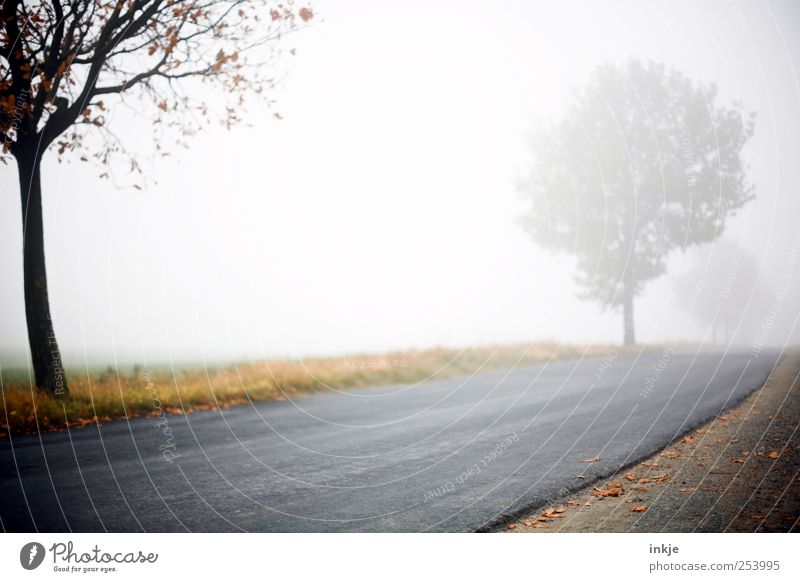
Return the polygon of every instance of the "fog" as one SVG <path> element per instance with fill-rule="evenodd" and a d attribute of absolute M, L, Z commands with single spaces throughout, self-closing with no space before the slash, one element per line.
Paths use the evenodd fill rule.
<path fill-rule="evenodd" d="M 275 106 L 251 105 L 240 128 L 212 130 L 192 140 L 190 149 L 153 165 L 156 179 L 141 190 L 112 188 L 91 164 L 44 162 L 45 232 L 53 322 L 67 365 L 114 362 L 207 361 L 510 342 L 619 343 L 623 337 L 620 314 L 579 298 L 573 259 L 540 248 L 519 222 L 530 203 L 518 186 L 530 172 L 532 135 L 538 124 L 562 117 L 572 88 L 584 86 L 598 64 L 653 59 L 681 71 L 692 80 L 717 84 L 719 105 L 740 101 L 745 110 L 757 112 L 755 134 L 744 149 L 755 196 L 728 224 L 723 239 L 753 259 L 747 290 L 730 309 L 743 314 L 718 342 L 781 345 L 799 341 L 800 271 L 797 267 L 800 206 L 800 6 L 795 2 L 557 2 L 428 2 L 376 3 L 316 0 L 314 25 L 283 40 L 298 51 L 280 58 L 282 81 L 271 97 Z M 665 274 L 648 284 L 636 303 L 637 340 L 641 343 L 712 341 L 709 325 L 688 316 L 682 290 L 704 260 L 710 282 L 721 277 L 732 255 L 708 245 L 670 254 Z M 16 365 L 27 359 L 22 279 L 20 201 L 11 166 L 0 169 L 0 251 L 3 263 L 0 365 Z M 117 134 L 143 141 L 143 121 L 123 110 L 114 121 Z"/>

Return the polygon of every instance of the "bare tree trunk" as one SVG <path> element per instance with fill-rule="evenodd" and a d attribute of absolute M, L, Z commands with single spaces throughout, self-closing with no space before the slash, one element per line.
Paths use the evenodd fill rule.
<path fill-rule="evenodd" d="M 40 162 L 36 143 L 15 152 L 18 167 L 22 208 L 24 293 L 29 344 L 37 387 L 54 395 L 66 395 L 68 391 L 67 383 L 61 360 L 61 356 L 51 322 L 47 285 L 45 259 L 40 170 Z"/>
<path fill-rule="evenodd" d="M 635 345 L 635 339 L 634 312 L 634 299 L 632 286 L 628 280 L 626 282 L 624 292 L 623 314 L 624 330 L 624 345 Z"/>

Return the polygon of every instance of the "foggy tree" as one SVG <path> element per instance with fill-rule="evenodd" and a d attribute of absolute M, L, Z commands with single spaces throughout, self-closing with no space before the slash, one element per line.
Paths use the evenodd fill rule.
<path fill-rule="evenodd" d="M 59 0 L 41 1 L 3 0 L 0 9 L 0 138 L 3 144 L 0 160 L 6 164 L 13 158 L 19 174 L 23 228 L 24 293 L 27 325 L 36 386 L 55 394 L 67 393 L 60 352 L 51 326 L 45 264 L 40 164 L 48 147 L 59 159 L 70 154 L 104 165 L 118 158 L 127 158 L 132 172 L 142 172 L 120 137 L 109 128 L 113 108 L 125 104 L 136 110 L 136 115 L 154 122 L 158 151 L 162 151 L 165 132 L 174 131 L 177 144 L 213 121 L 229 126 L 241 120 L 240 112 L 247 94 L 259 95 L 274 85 L 268 65 L 275 50 L 273 42 L 313 17 L 311 10 L 288 1 L 248 0 Z M 206 100 L 210 88 L 217 90 L 213 101 Z"/>
<path fill-rule="evenodd" d="M 676 278 L 674 290 L 684 310 L 700 325 L 710 329 L 712 342 L 731 342 L 737 339 L 747 340 L 768 305 L 768 299 L 760 282 L 762 278 L 758 261 L 752 254 L 740 244 L 724 237 L 713 244 L 701 249 L 691 260 L 687 269 Z"/>
<path fill-rule="evenodd" d="M 727 218 L 753 197 L 741 151 L 753 132 L 753 115 L 744 116 L 738 103 L 728 107 L 715 105 L 716 86 L 695 83 L 679 72 L 657 63 L 633 60 L 623 66 L 605 65 L 595 70 L 587 86 L 573 94 L 560 121 L 541 127 L 532 138 L 533 168 L 523 188 L 533 203 L 522 223 L 535 241 L 546 248 L 575 255 L 582 298 L 593 299 L 608 308 L 623 309 L 624 344 L 634 344 L 634 301 L 647 282 L 663 274 L 670 251 L 713 240 L 723 232 Z"/>

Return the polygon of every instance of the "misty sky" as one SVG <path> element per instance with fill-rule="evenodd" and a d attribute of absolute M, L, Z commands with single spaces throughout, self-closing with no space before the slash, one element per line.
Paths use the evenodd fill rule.
<path fill-rule="evenodd" d="M 697 80 L 719 84 L 719 104 L 737 100 L 758 113 L 756 134 L 746 151 L 758 197 L 732 222 L 726 237 L 742 241 L 761 266 L 757 281 L 768 297 L 788 278 L 793 285 L 768 340 L 773 344 L 797 343 L 800 334 L 790 332 L 800 305 L 800 267 L 786 275 L 800 214 L 800 4 L 796 2 L 466 2 L 366 2 L 314 0 L 314 25 L 284 40 L 298 55 L 283 57 L 278 65 L 285 74 L 272 109 L 255 104 L 246 116 L 247 126 L 210 131 L 191 141 L 191 148 L 154 165 L 158 181 L 142 190 L 115 189 L 97 177 L 101 170 L 87 164 L 58 164 L 51 155 L 44 160 L 45 231 L 53 318 L 67 366 L 89 362 L 239 359 L 497 342 L 620 342 L 621 316 L 577 299 L 570 259 L 539 251 L 516 222 L 527 203 L 515 186 L 527 172 L 529 135 L 537 120 L 559 117 L 570 88 L 584 84 L 595 65 L 635 58 L 662 60 Z M 22 283 L 20 205 L 14 169 L 0 167 L 0 256 L 2 260 L 0 364 L 15 364 L 27 352 Z M 638 341 L 698 340 L 706 330 L 697 326 L 683 333 L 685 316 L 671 293 L 677 279 L 693 258 L 676 252 L 669 273 L 650 285 L 636 305 Z M 116 132 L 142 142 L 143 121 L 122 111 L 114 121 Z"/>

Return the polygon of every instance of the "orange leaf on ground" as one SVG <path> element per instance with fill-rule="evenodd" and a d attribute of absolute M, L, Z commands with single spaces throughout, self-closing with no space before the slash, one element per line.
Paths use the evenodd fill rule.
<path fill-rule="evenodd" d="M 641 505 L 639 506 L 635 506 L 631 507 L 631 512 L 645 512 L 650 507 L 646 505 Z"/>
<path fill-rule="evenodd" d="M 636 475 L 633 473 L 628 473 L 625 475 L 625 479 L 626 479 L 629 481 L 636 481 L 637 479 Z"/>
<path fill-rule="evenodd" d="M 623 494 L 624 490 L 620 487 L 608 487 L 608 486 L 604 488 L 594 487 L 592 492 L 592 496 L 599 497 L 617 497 Z"/>
<path fill-rule="evenodd" d="M 512 529 L 512 530 L 517 528 L 517 525 L 515 524 L 509 524 L 508 527 L 508 529 Z"/>
<path fill-rule="evenodd" d="M 773 451 L 768 455 L 770 459 L 778 459 L 780 455 L 779 454 L 777 451 Z"/>
<path fill-rule="evenodd" d="M 549 508 L 542 513 L 542 517 L 547 518 L 562 518 L 565 510 L 561 508 Z"/>
<path fill-rule="evenodd" d="M 661 453 L 661 457 L 662 456 L 668 459 L 675 459 L 681 457 L 680 453 L 673 451 L 665 451 Z"/>
<path fill-rule="evenodd" d="M 690 444 L 692 443 L 694 439 L 692 436 L 688 435 L 686 435 L 682 440 L 681 442 L 685 444 Z"/>
<path fill-rule="evenodd" d="M 591 458 L 583 459 L 579 459 L 579 462 L 593 463 L 601 460 L 601 456 L 597 454 L 597 456 Z"/>
<path fill-rule="evenodd" d="M 634 487 L 633 486 L 632 491 L 639 493 L 645 493 L 649 490 L 647 488 L 643 487 Z"/>

